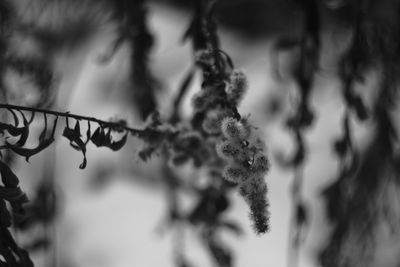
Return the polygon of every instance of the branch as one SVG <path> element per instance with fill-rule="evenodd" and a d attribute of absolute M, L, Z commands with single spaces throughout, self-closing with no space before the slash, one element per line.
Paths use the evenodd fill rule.
<path fill-rule="evenodd" d="M 123 129 L 129 132 L 133 135 L 137 136 L 143 134 L 144 130 L 137 129 L 131 128 L 127 126 L 120 122 L 108 122 L 92 117 L 83 116 L 69 113 L 68 111 L 66 112 L 61 112 L 44 109 L 27 107 L 26 106 L 22 106 L 7 104 L 0 104 L 0 108 L 7 109 L 19 110 L 24 111 L 35 112 L 54 115 L 59 117 L 72 118 L 76 119 L 77 120 L 84 120 L 97 123 L 103 127 L 110 128 L 116 128 Z"/>

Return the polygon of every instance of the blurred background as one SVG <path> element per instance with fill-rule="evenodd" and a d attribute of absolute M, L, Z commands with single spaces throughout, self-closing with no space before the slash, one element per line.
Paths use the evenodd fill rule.
<path fill-rule="evenodd" d="M 286 119 L 294 112 L 298 95 L 295 72 L 300 53 L 295 45 L 302 36 L 304 15 L 296 0 L 220 0 L 216 10 L 216 20 L 222 49 L 230 55 L 236 67 L 244 70 L 249 79 L 249 89 L 239 108 L 241 115 L 250 114 L 250 118 L 267 144 L 267 152 L 271 161 L 271 169 L 266 178 L 271 217 L 270 222 L 271 231 L 264 235 L 256 235 L 251 226 L 247 205 L 235 190 L 229 194 L 229 205 L 225 216 L 241 229 L 236 235 L 224 230 L 219 237 L 228 245 L 233 256 L 232 266 L 295 266 L 308 267 L 322 266 L 319 255 L 330 241 L 334 226 L 327 216 L 326 205 L 322 192 L 336 180 L 341 164 L 332 147 L 335 140 L 343 134 L 342 119 L 346 111 L 338 69 L 339 59 L 351 40 L 346 1 L 323 1 L 317 5 L 320 16 L 320 51 L 319 65 L 313 81 L 313 91 L 309 101 L 315 116 L 314 122 L 304 133 L 307 155 L 301 169 L 303 174 L 302 200 L 307 208 L 298 252 L 294 252 L 291 239 L 294 212 L 292 195 L 294 171 L 281 162 L 294 152 L 296 144 L 286 126 Z M 32 157 L 29 163 L 17 156 L 12 161 L 12 168 L 21 180 L 21 186 L 31 200 L 39 198 L 40 190 L 50 183 L 54 188 L 54 195 L 41 204 L 50 206 L 54 215 L 51 220 L 15 234 L 20 244 L 30 244 L 35 237 L 39 240 L 30 253 L 36 266 L 82 267 L 173 266 L 219 266 L 205 247 L 198 227 L 188 224 L 174 225 L 168 221 L 168 193 L 166 189 L 162 157 L 154 156 L 144 163 L 137 154 L 143 143 L 131 137 L 121 151 L 115 152 L 88 144 L 87 149 L 88 164 L 85 170 L 78 169 L 82 154 L 70 148 L 67 140 L 58 132 L 55 145 Z M 143 112 L 137 103 L 153 97 L 162 116 L 170 113 L 173 108 L 172 101 L 183 79 L 193 65 L 193 54 L 190 42 L 183 42 L 182 38 L 193 16 L 190 1 L 172 0 L 147 1 L 146 24 L 155 41 L 149 53 L 148 65 L 156 81 L 152 96 L 132 93 L 132 53 L 136 47 L 128 40 L 123 40 L 113 49 L 119 36 L 121 21 L 109 1 L 71 0 L 14 0 L 9 3 L 16 11 L 15 20 L 21 25 L 9 35 L 9 53 L 20 58 L 30 60 L 34 66 L 47 68 L 53 74 L 48 94 L 51 109 L 103 119 L 125 119 L 131 127 L 140 128 L 144 125 Z M 400 266 L 400 244 L 395 225 L 389 229 L 383 222 L 376 235 L 373 249 L 368 251 L 369 266 Z M 30 106 L 45 99 L 30 75 L 8 69 L 4 75 L 8 103 Z M 372 119 L 363 124 L 352 118 L 352 136 L 354 144 L 362 153 L 374 137 L 374 125 Z M 376 86 L 379 75 L 372 71 L 366 75 L 363 85 L 356 89 L 368 108 L 372 107 L 377 93 Z M 182 103 L 181 112 L 184 118 L 192 115 L 191 96 L 201 88 L 201 75 L 196 74 Z M 176 171 L 186 184 L 202 184 L 202 173 L 188 163 Z M 183 190 L 177 196 L 182 209 L 189 211 L 195 207 L 198 199 L 191 191 Z M 399 196 L 394 185 L 391 192 L 385 193 L 392 216 L 398 218 Z M 386 12 L 394 1 L 382 1 L 379 6 Z M 354 247 L 363 240 L 357 239 L 345 249 L 351 254 Z M 187 262 L 177 264 L 176 255 L 184 254 Z M 42 126 L 39 122 L 31 127 L 38 136 Z"/>

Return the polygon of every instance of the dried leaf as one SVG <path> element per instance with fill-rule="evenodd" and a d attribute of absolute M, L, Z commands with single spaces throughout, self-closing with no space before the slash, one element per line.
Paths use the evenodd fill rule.
<path fill-rule="evenodd" d="M 114 151 L 120 150 L 125 144 L 127 140 L 127 137 L 128 133 L 126 132 L 124 136 L 118 141 L 112 141 L 111 130 L 111 128 L 108 129 L 107 134 L 104 129 L 100 125 L 93 134 L 91 138 L 92 143 L 94 144 L 98 147 L 107 147 Z"/>
<path fill-rule="evenodd" d="M 83 156 L 83 161 L 78 168 L 83 169 L 85 168 L 87 164 L 86 151 L 86 146 L 85 142 L 81 139 L 80 126 L 79 122 L 77 119 L 74 129 L 69 128 L 68 124 L 64 129 L 63 134 L 64 138 L 65 137 L 70 141 L 70 145 L 75 149 L 82 152 Z"/>
<path fill-rule="evenodd" d="M 47 118 L 45 121 L 45 126 L 42 132 L 39 137 L 39 143 L 37 147 L 31 149 L 29 148 L 25 148 L 21 147 L 16 144 L 10 144 L 10 143 L 6 141 L 4 146 L 2 147 L 12 150 L 13 152 L 26 158 L 26 161 L 29 162 L 29 158 L 45 149 L 49 146 L 54 142 L 54 135 L 57 124 L 58 116 L 54 121 L 52 132 L 50 136 L 46 138 L 47 126 Z"/>
<path fill-rule="evenodd" d="M 126 143 L 128 134 L 126 133 L 119 141 L 111 142 L 110 149 L 112 149 L 114 151 L 120 150 Z"/>
<path fill-rule="evenodd" d="M 1 177 L 3 184 L 7 187 L 14 187 L 18 186 L 19 182 L 19 181 L 18 177 L 14 174 L 8 166 L 7 164 L 2 161 L 0 161 L 0 169 Z"/>
<path fill-rule="evenodd" d="M 85 145 L 87 145 L 90 140 L 91 134 L 91 126 L 90 121 L 86 122 L 88 123 L 88 128 L 86 134 L 86 138 L 87 138 L 85 142 Z"/>
<path fill-rule="evenodd" d="M 5 227 L 10 227 L 11 225 L 11 216 L 8 210 L 7 209 L 5 201 L 2 199 L 0 199 L 0 225 L 1 225 Z"/>
<path fill-rule="evenodd" d="M 17 145 L 11 144 L 6 141 L 4 147 L 11 150 L 15 153 L 21 156 L 25 157 L 26 161 L 29 162 L 30 157 L 31 157 L 36 154 L 37 154 L 51 145 L 51 143 L 55 140 L 52 138 L 48 138 L 50 139 L 46 139 L 39 143 L 39 145 L 35 148 L 31 149 L 27 148 L 23 148 Z"/>
<path fill-rule="evenodd" d="M 101 126 L 97 128 L 91 137 L 91 140 L 93 144 L 94 144 L 98 147 L 105 146 L 105 145 L 107 142 L 107 138 L 103 128 Z"/>
<path fill-rule="evenodd" d="M 15 137 L 18 136 L 22 135 L 24 132 L 24 127 L 17 127 L 10 124 L 8 124 L 0 122 L 0 132 L 3 133 L 6 131 L 11 135 Z"/>
<path fill-rule="evenodd" d="M 15 110 L 13 110 L 10 108 L 7 109 L 12 113 L 12 114 L 14 121 L 14 126 L 17 127 L 18 127 L 19 123 L 19 121 L 18 117 L 14 111 Z"/>
<path fill-rule="evenodd" d="M 11 203 L 16 203 L 20 204 L 28 202 L 28 199 L 26 195 L 21 189 L 20 187 L 6 187 L 0 186 L 0 199 L 3 199 Z"/>
<path fill-rule="evenodd" d="M 27 140 L 29 135 L 29 131 L 30 123 L 33 121 L 35 113 L 33 111 L 32 114 L 31 119 L 28 121 L 25 116 L 23 112 L 21 110 L 20 112 L 23 118 L 23 122 L 24 126 L 22 128 L 21 135 L 17 143 L 17 145 L 22 146 L 24 146 Z"/>

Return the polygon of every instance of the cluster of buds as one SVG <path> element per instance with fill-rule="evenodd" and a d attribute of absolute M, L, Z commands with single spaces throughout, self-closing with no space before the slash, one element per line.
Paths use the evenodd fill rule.
<path fill-rule="evenodd" d="M 247 78 L 245 74 L 242 70 L 233 70 L 230 76 L 230 80 L 228 85 L 226 89 L 226 93 L 229 101 L 236 106 L 240 103 L 243 98 L 243 97 L 247 90 L 248 86 L 248 82 Z"/>
<path fill-rule="evenodd" d="M 241 101 L 248 87 L 248 83 L 247 78 L 245 74 L 242 70 L 233 70 L 231 74 L 227 83 L 223 85 L 226 88 L 222 91 L 218 90 L 219 89 L 212 85 L 207 85 L 203 87 L 201 91 L 195 94 L 192 99 L 192 105 L 196 111 L 204 111 L 211 108 L 212 109 L 216 107 L 219 104 L 223 103 L 231 105 L 233 107 L 237 107 Z"/>
<path fill-rule="evenodd" d="M 221 128 L 223 136 L 221 142 L 217 144 L 217 152 L 219 156 L 225 160 L 226 164 L 222 176 L 229 181 L 238 185 L 240 194 L 246 201 L 250 207 L 250 214 L 253 221 L 255 230 L 259 233 L 263 233 L 269 230 L 268 213 L 267 209 L 269 205 L 266 197 L 267 187 L 264 177 L 269 169 L 269 162 L 265 154 L 265 147 L 262 141 L 254 137 L 252 132 L 254 128 L 249 124 L 247 119 L 243 119 L 237 120 L 231 117 L 227 117 L 222 121 Z"/>
<path fill-rule="evenodd" d="M 269 227 L 269 217 L 268 208 L 269 204 L 266 196 L 267 192 L 267 187 L 264 177 L 269 169 L 269 162 L 265 154 L 265 146 L 261 139 L 257 138 L 254 127 L 250 125 L 248 118 L 241 117 L 237 112 L 237 108 L 241 101 L 248 87 L 248 81 L 246 76 L 242 70 L 232 70 L 223 83 L 217 79 L 214 81 L 206 78 L 201 91 L 194 95 L 192 102 L 193 107 L 196 112 L 203 114 L 201 124 L 202 131 L 205 133 L 204 137 L 215 141 L 210 143 L 215 147 L 216 157 L 220 159 L 218 165 L 220 169 L 220 176 L 232 183 L 238 185 L 240 195 L 243 197 L 250 207 L 250 215 L 254 224 L 255 231 L 258 233 L 264 233 L 268 231 Z M 213 64 L 209 59 L 210 55 L 205 52 L 201 53 L 199 52 L 197 56 L 197 60 L 200 65 L 212 68 Z"/>

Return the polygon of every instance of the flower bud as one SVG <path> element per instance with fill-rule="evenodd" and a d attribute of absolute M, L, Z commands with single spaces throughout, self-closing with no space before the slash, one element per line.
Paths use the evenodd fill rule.
<path fill-rule="evenodd" d="M 216 150 L 219 156 L 226 159 L 232 160 L 239 155 L 240 151 L 241 148 L 239 144 L 228 141 L 224 141 L 216 145 Z"/>
<path fill-rule="evenodd" d="M 229 101 L 230 101 L 235 105 L 236 105 L 241 102 L 242 99 L 248 87 L 248 81 L 246 76 L 242 70 L 235 70 L 231 73 L 229 85 L 226 90 L 226 92 L 228 96 Z"/>
<path fill-rule="evenodd" d="M 258 173 L 260 173 L 264 174 L 268 171 L 270 166 L 269 162 L 267 158 L 264 154 L 260 153 L 257 153 L 254 158 L 254 162 L 252 166 L 252 170 Z"/>
<path fill-rule="evenodd" d="M 253 222 L 254 229 L 258 233 L 266 233 L 269 229 L 269 214 L 268 210 L 269 204 L 266 196 L 267 192 L 267 186 L 263 178 L 264 177 L 257 176 L 246 181 L 240 185 L 239 192 L 245 199 L 248 204 L 250 208 L 250 216 Z"/>
<path fill-rule="evenodd" d="M 249 178 L 249 173 L 243 168 L 238 167 L 231 165 L 227 165 L 224 169 L 222 176 L 227 180 L 233 183 L 241 183 L 245 181 Z"/>
<path fill-rule="evenodd" d="M 222 121 L 221 125 L 221 129 L 224 136 L 229 139 L 235 139 L 240 140 L 245 139 L 247 138 L 249 134 L 247 128 L 245 128 L 243 124 L 232 117 L 227 117 Z"/>
<path fill-rule="evenodd" d="M 209 134 L 219 134 L 221 130 L 221 120 L 222 122 L 221 114 L 214 110 L 213 110 L 209 112 L 208 113 L 203 121 L 202 126 L 204 131 Z"/>

